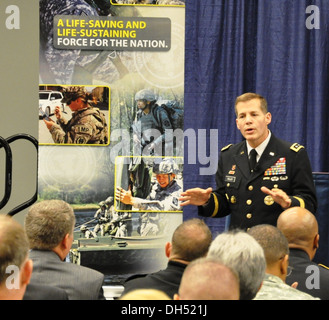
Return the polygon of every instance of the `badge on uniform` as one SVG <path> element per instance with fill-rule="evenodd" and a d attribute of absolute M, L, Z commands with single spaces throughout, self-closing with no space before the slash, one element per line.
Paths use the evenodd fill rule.
<path fill-rule="evenodd" d="M 286 174 L 286 158 L 284 157 L 282 158 L 281 158 L 272 166 L 265 171 L 264 176 L 280 175 L 285 174 Z"/>
<path fill-rule="evenodd" d="M 268 206 L 270 206 L 274 204 L 274 198 L 273 200 L 272 196 L 269 195 L 264 198 L 264 203 Z"/>

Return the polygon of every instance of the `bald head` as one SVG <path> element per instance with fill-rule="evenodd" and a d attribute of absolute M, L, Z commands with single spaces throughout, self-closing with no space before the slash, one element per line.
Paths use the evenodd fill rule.
<path fill-rule="evenodd" d="M 304 208 L 298 207 L 292 207 L 282 212 L 279 217 L 277 221 L 277 226 L 285 236 L 289 243 L 289 247 L 294 248 L 299 248 L 307 251 L 312 258 L 314 257 L 316 249 L 318 245 L 318 224 L 316 219 L 314 215 L 309 211 Z"/>
<path fill-rule="evenodd" d="M 217 260 L 208 258 L 201 258 L 191 262 L 184 271 L 179 289 L 179 294 L 175 296 L 176 299 L 185 300 L 239 300 L 240 291 L 239 284 L 239 279 L 237 275 L 234 271 Z"/>

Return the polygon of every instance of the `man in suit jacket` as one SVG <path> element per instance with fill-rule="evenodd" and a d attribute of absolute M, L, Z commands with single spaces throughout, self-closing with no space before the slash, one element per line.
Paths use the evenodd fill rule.
<path fill-rule="evenodd" d="M 52 286 L 61 288 L 65 290 L 68 296 L 69 300 L 91 300 L 104 299 L 103 288 L 104 275 L 98 271 L 64 261 L 69 252 L 73 241 L 73 231 L 75 223 L 75 216 L 72 207 L 64 201 L 58 200 L 46 200 L 35 204 L 31 207 L 25 219 L 25 228 L 30 244 L 30 257 L 33 262 L 33 270 L 31 280 L 31 284 Z"/>
<path fill-rule="evenodd" d="M 269 130 L 268 126 L 271 122 L 271 115 L 267 109 L 267 102 L 262 96 L 252 93 L 247 93 L 237 98 L 235 107 L 237 116 L 236 123 L 245 140 L 235 145 L 230 145 L 222 149 L 216 176 L 217 189 L 213 192 L 212 188 L 205 189 L 197 188 L 187 190 L 182 193 L 180 200 L 183 201 L 182 206 L 190 204 L 199 206 L 198 211 L 201 216 L 212 217 L 223 217 L 231 214 L 230 228 L 238 228 L 247 229 L 258 224 L 270 224 L 275 226 L 278 217 L 283 210 L 296 206 L 304 207 L 315 213 L 317 206 L 315 188 L 309 159 L 304 147 L 296 143 L 292 144 L 276 138 Z M 256 151 L 254 163 L 250 164 L 249 155 Z"/>
<path fill-rule="evenodd" d="M 298 289 L 322 300 L 329 300 L 329 268 L 323 265 L 319 265 L 312 261 L 319 246 L 319 241 L 318 224 L 314 215 L 304 208 L 295 207 L 285 210 L 279 217 L 277 223 L 278 230 L 279 228 L 287 239 L 289 244 L 289 264 L 292 268 L 292 272 L 286 279 L 286 283 L 290 285 L 297 281 L 298 284 Z"/>
<path fill-rule="evenodd" d="M 41 285 L 29 284 L 26 289 L 23 299 L 24 300 L 68 300 L 68 296 L 65 290 L 60 288 L 47 285 Z"/>
<path fill-rule="evenodd" d="M 197 258 L 205 256 L 207 253 L 212 240 L 211 232 L 207 225 L 201 219 L 191 219 L 184 222 L 177 227 L 173 234 L 171 242 L 166 243 L 165 248 L 165 252 L 168 259 L 168 264 L 166 269 L 147 275 L 136 275 L 128 278 L 124 284 L 124 289 L 122 296 L 136 289 L 157 289 L 163 291 L 172 299 L 178 291 L 181 278 L 185 269 L 189 262 Z"/>

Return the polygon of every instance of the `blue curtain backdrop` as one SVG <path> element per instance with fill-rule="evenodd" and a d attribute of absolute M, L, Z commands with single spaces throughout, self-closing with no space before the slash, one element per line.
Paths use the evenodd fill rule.
<path fill-rule="evenodd" d="M 266 97 L 273 119 L 270 128 L 275 135 L 285 140 L 302 144 L 306 147 L 311 161 L 313 172 L 329 172 L 329 149 L 328 145 L 329 129 L 329 47 L 329 0 L 308 1 L 301 0 L 186 0 L 186 35 L 185 44 L 186 50 L 185 65 L 185 131 L 192 128 L 196 131 L 197 149 L 198 154 L 194 162 L 191 153 L 191 139 L 185 137 L 184 189 L 195 187 L 216 187 L 214 174 L 200 175 L 200 169 L 209 166 L 201 157 L 211 156 L 210 161 L 217 162 L 218 154 L 223 146 L 241 141 L 242 137 L 235 124 L 234 103 L 236 96 L 246 92 L 256 92 Z M 311 25 L 320 21 L 320 29 L 308 29 L 305 21 L 315 12 L 307 13 L 306 8 L 314 4 L 319 10 L 319 20 L 312 20 Z M 225 226 L 225 219 L 205 219 L 214 233 L 222 231 Z M 197 216 L 197 207 L 189 206 L 184 209 L 184 219 Z"/>

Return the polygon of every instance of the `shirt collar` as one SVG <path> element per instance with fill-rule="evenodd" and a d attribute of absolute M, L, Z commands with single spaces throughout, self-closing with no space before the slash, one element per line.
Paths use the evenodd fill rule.
<path fill-rule="evenodd" d="M 257 153 L 257 161 L 258 161 L 268 144 L 271 137 L 271 132 L 269 129 L 269 133 L 266 139 L 257 147 L 255 149 Z M 247 149 L 248 155 L 253 148 L 249 145 L 248 140 L 247 142 Z"/>

